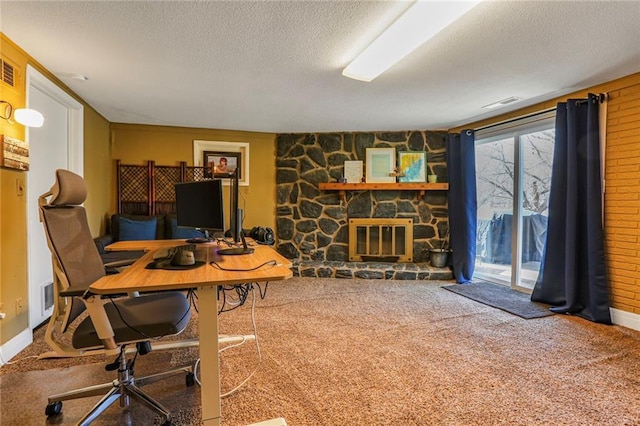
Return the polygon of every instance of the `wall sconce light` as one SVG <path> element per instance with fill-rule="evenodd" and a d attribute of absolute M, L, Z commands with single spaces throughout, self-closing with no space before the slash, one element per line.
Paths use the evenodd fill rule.
<path fill-rule="evenodd" d="M 11 124 L 13 124 L 12 115 L 16 122 L 27 127 L 41 127 L 44 122 L 44 116 L 39 112 L 32 109 L 14 109 L 12 105 L 8 102 L 0 99 L 0 105 L 4 104 L 4 111 L 0 113 L 0 118 L 7 120 Z"/>

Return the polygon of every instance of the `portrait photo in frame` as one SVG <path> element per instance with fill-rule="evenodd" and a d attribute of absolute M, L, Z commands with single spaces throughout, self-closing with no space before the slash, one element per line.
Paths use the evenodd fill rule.
<path fill-rule="evenodd" d="M 395 148 L 366 148 L 366 183 L 395 183 L 397 178 L 393 174 L 396 166 L 395 155 Z"/>
<path fill-rule="evenodd" d="M 212 177 L 210 163 L 213 162 L 217 167 L 223 157 L 227 160 L 227 169 L 233 167 L 239 169 L 239 186 L 249 186 L 249 181 L 250 169 L 249 142 L 235 142 L 215 141 L 193 140 L 193 161 L 195 167 L 205 167 L 205 177 Z M 230 179 L 222 179 L 222 184 L 226 186 L 230 185 Z"/>
<path fill-rule="evenodd" d="M 203 151 L 203 163 L 206 167 L 205 173 L 205 177 L 210 178 L 212 177 L 212 170 L 214 174 L 227 174 L 237 172 L 240 180 L 242 177 L 242 152 L 225 152 Z"/>
<path fill-rule="evenodd" d="M 426 153 L 425 151 L 398 151 L 398 167 L 400 175 L 398 179 L 399 182 L 426 182 L 426 172 L 427 168 Z"/>

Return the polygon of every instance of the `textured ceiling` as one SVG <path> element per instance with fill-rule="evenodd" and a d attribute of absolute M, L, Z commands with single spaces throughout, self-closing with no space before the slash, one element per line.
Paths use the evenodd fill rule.
<path fill-rule="evenodd" d="M 485 1 L 372 82 L 366 83 L 342 77 L 342 68 L 411 4 L 406 2 L 347 1 L 164 2 L 128 2 L 6 1 L 0 1 L 0 30 L 65 83 L 111 122 L 279 132 L 393 130 L 448 128 L 509 111 L 640 71 L 640 1 Z M 490 112 L 480 107 L 515 95 L 524 100 Z M 68 78 L 73 72 L 89 77 L 85 82 Z"/>

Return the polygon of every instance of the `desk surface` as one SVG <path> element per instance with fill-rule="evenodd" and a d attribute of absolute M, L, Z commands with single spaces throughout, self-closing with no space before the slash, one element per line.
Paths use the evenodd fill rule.
<path fill-rule="evenodd" d="M 151 250 L 155 250 L 164 247 L 168 247 L 187 244 L 185 239 L 158 239 L 156 240 L 144 240 L 122 241 L 118 241 L 105 247 L 105 251 L 128 251 Z M 205 243 L 204 246 L 213 245 L 213 243 Z"/>
<path fill-rule="evenodd" d="M 197 245 L 196 259 L 207 263 L 197 268 L 186 270 L 145 269 L 146 265 L 153 261 L 153 254 L 158 248 L 185 244 L 183 240 L 156 240 L 154 241 L 142 241 L 118 242 L 118 250 L 135 250 L 146 249 L 150 251 L 119 274 L 105 276 L 94 283 L 90 287 L 91 291 L 97 294 L 107 294 L 137 291 L 144 292 L 149 291 L 180 290 L 205 286 L 284 280 L 292 277 L 291 261 L 282 256 L 269 246 L 254 246 L 255 252 L 249 255 L 221 256 L 216 254 L 218 246 L 210 243 Z M 231 271 L 222 270 L 208 262 L 214 261 L 222 267 Z"/>

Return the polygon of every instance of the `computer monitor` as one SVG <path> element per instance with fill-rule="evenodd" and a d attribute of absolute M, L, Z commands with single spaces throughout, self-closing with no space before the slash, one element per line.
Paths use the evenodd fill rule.
<path fill-rule="evenodd" d="M 220 179 L 193 182 L 175 183 L 177 226 L 196 228 L 205 231 L 206 238 L 209 239 L 208 231 L 223 231 L 225 227 L 222 184 Z M 243 234 L 235 224 L 241 225 L 241 214 L 237 208 L 238 194 L 237 196 L 237 175 L 231 191 L 231 204 L 237 214 L 232 216 L 233 229 L 237 230 L 232 233 L 236 242 L 242 241 L 242 247 L 237 247 L 225 249 L 220 249 L 216 252 L 221 255 L 240 255 L 253 253 L 254 249 L 248 247 Z M 197 239 L 190 239 L 186 242 L 196 242 Z"/>
<path fill-rule="evenodd" d="M 177 225 L 180 227 L 188 227 L 200 229 L 204 231 L 218 231 L 224 231 L 225 227 L 224 209 L 222 183 L 218 179 L 193 182 L 175 183 L 176 203 Z"/>

